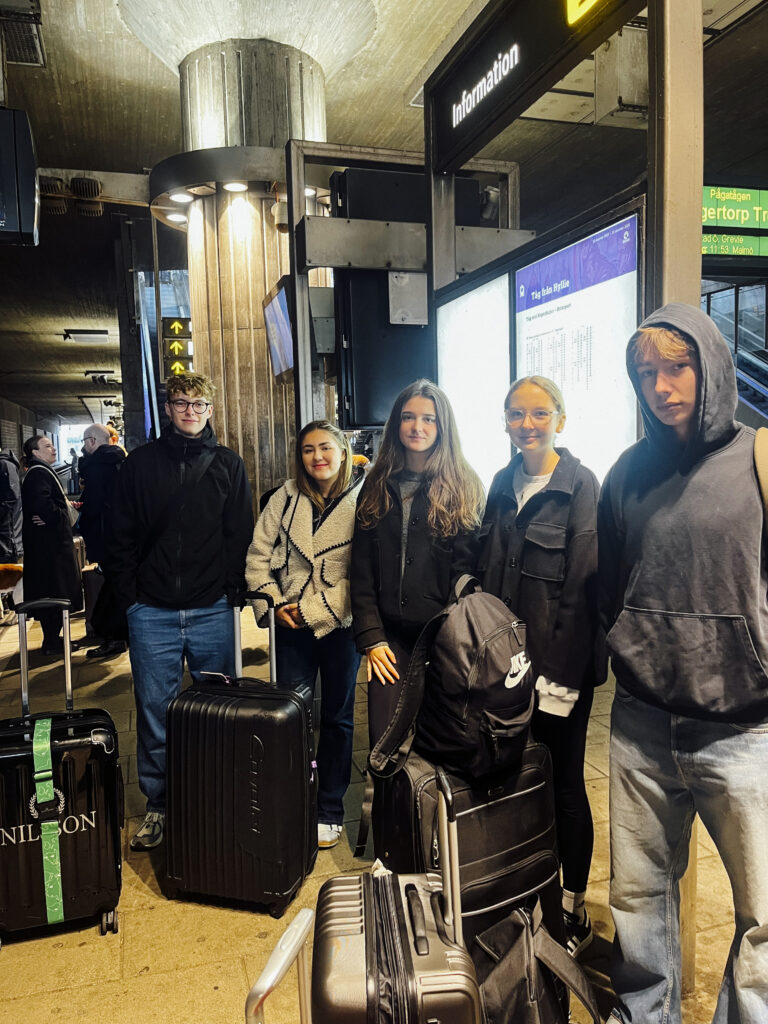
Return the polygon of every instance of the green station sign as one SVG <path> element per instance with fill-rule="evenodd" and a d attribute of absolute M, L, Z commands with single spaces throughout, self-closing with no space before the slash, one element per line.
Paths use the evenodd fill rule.
<path fill-rule="evenodd" d="M 730 234 L 704 234 L 702 238 L 702 255 L 727 256 L 768 256 L 768 235 Z"/>
<path fill-rule="evenodd" d="M 744 229 L 768 229 L 768 190 L 761 190 L 727 186 L 705 186 L 703 190 L 702 213 L 702 225 L 709 227 L 718 227 L 740 231 Z"/>

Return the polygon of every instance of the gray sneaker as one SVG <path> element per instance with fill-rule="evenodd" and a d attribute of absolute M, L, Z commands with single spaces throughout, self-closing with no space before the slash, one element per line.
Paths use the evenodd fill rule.
<path fill-rule="evenodd" d="M 147 812 L 144 821 L 130 842 L 130 849 L 140 851 L 147 851 L 158 846 L 163 841 L 165 815 L 161 812 Z"/>

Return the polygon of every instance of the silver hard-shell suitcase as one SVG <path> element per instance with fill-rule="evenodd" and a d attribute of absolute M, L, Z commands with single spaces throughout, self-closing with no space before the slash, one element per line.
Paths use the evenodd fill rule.
<path fill-rule="evenodd" d="M 323 884 L 318 899 L 314 937 L 312 975 L 312 1016 L 315 1024 L 366 1024 L 370 1021 L 388 1020 L 396 1024 L 426 1024 L 436 1020 L 459 1024 L 479 1024 L 483 1020 L 480 993 L 474 965 L 463 944 L 461 917 L 456 819 L 450 789 L 443 771 L 439 769 L 439 833 L 442 873 L 402 875 L 387 873 L 336 877 Z"/>

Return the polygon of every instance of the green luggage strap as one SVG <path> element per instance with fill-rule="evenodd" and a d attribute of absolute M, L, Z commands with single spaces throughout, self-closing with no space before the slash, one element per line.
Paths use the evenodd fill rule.
<path fill-rule="evenodd" d="M 33 739 L 34 775 L 38 812 L 40 816 L 40 826 L 47 919 L 50 925 L 64 920 L 59 837 L 59 826 L 57 816 L 50 820 L 43 820 L 43 805 L 55 805 L 51 751 L 51 718 L 36 720 Z"/>

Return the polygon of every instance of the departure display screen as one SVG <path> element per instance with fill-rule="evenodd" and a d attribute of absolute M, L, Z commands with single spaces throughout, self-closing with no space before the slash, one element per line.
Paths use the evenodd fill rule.
<path fill-rule="evenodd" d="M 564 394 L 567 419 L 560 441 L 602 480 L 620 453 L 637 439 L 637 407 L 635 395 L 625 370 L 626 343 L 638 324 L 638 217 L 634 214 L 517 270 L 514 276 L 516 378 L 537 374 L 554 379 Z"/>
<path fill-rule="evenodd" d="M 286 292 L 284 287 L 279 287 L 272 298 L 264 304 L 264 320 L 271 357 L 274 376 L 278 375 L 293 367 L 293 344 L 290 319 Z"/>

